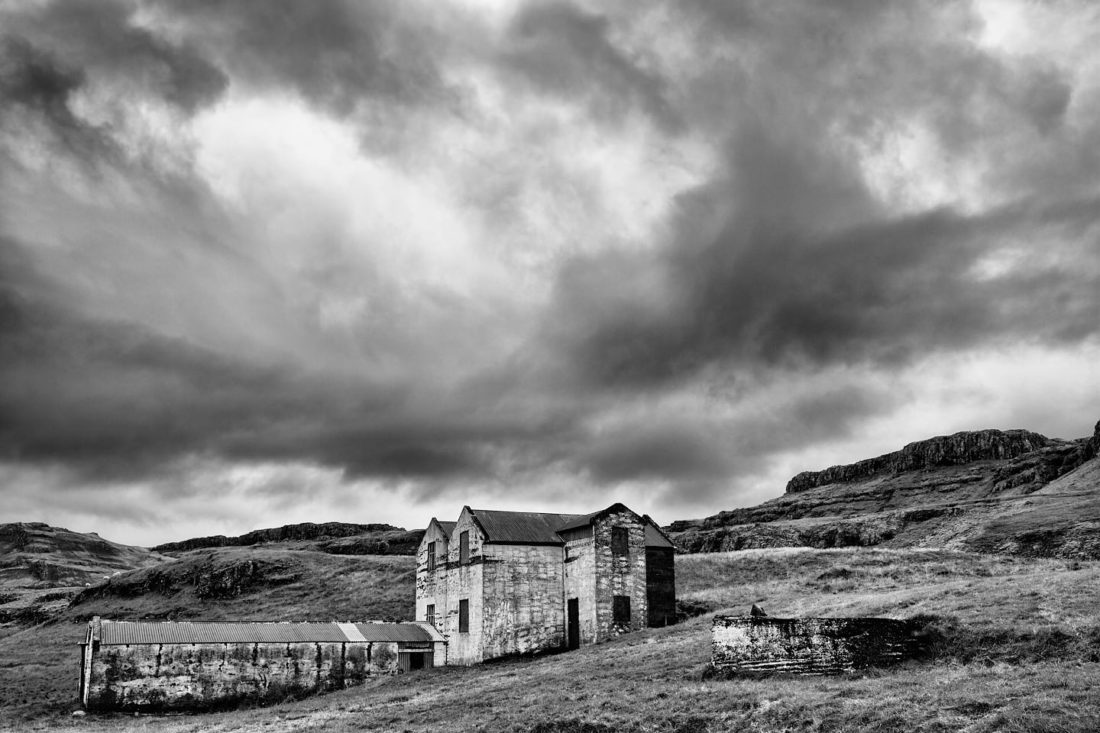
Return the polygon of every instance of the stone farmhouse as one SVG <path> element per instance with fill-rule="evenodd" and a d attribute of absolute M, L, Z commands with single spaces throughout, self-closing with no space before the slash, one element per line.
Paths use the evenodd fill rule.
<path fill-rule="evenodd" d="M 442 665 L 446 656 L 444 639 L 427 623 L 232 623 L 146 622 L 113 621 L 94 617 L 89 624 L 86 640 L 81 646 L 80 694 L 85 708 L 95 711 L 138 711 L 201 710 L 230 706 L 245 702 L 279 702 L 285 698 L 361 685 L 370 677 Z"/>
<path fill-rule="evenodd" d="M 604 641 L 623 632 L 675 622 L 674 546 L 654 522 L 617 503 L 601 511 L 584 515 L 475 510 L 465 506 L 456 522 L 431 521 L 417 553 L 416 618 L 432 624 L 447 641 L 447 665 L 467 665 L 501 657 L 575 647 Z"/>

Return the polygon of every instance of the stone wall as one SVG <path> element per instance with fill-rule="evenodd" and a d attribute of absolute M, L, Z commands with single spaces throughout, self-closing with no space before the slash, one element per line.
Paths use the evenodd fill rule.
<path fill-rule="evenodd" d="M 645 526 L 636 515 L 628 511 L 606 513 L 593 522 L 596 586 L 596 642 L 602 642 L 622 633 L 643 628 L 648 624 L 648 604 L 646 582 L 646 563 Z M 626 596 L 630 598 L 630 620 L 628 624 L 618 624 L 614 622 L 613 609 L 615 596 Z M 627 555 L 615 556 L 612 546 L 612 532 L 614 527 L 625 527 L 629 534 Z"/>
<path fill-rule="evenodd" d="M 565 611 L 562 599 L 564 578 L 563 551 L 560 546 L 484 544 L 482 548 L 483 559 L 482 650 L 485 659 L 557 649 L 565 644 Z"/>
<path fill-rule="evenodd" d="M 792 619 L 744 616 L 716 616 L 713 621 L 712 666 L 717 670 L 728 673 L 755 672 L 810 674 L 834 674 L 866 667 L 887 665 L 912 657 L 919 653 L 921 645 L 916 626 L 910 622 L 878 618 L 810 618 Z"/>
<path fill-rule="evenodd" d="M 396 673 L 398 669 L 398 644 L 394 642 L 328 642 L 324 643 L 243 643 L 88 645 L 85 651 L 86 667 L 85 705 L 91 710 L 198 710 L 230 706 L 246 702 L 277 702 L 287 698 L 361 684 L 371 675 Z"/>

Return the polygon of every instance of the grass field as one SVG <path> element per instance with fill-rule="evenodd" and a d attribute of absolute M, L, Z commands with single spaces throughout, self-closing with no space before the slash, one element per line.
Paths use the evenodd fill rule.
<path fill-rule="evenodd" d="M 1100 563 L 1018 559 L 941 551 L 855 549 L 833 550 L 782 549 L 677 557 L 679 596 L 742 614 L 755 602 L 774 615 L 926 615 L 939 635 L 935 659 L 835 678 L 793 677 L 723 680 L 708 678 L 709 614 L 674 627 L 634 633 L 604 645 L 537 659 L 414 673 L 307 700 L 226 713 L 171 717 L 106 715 L 69 718 L 77 706 L 75 645 L 84 629 L 71 623 L 40 627 L 0 642 L 0 696 L 9 696 L 14 681 L 27 699 L 20 703 L 0 697 L 0 718 L 11 730 L 182 731 L 514 731 L 592 733 L 611 731 L 970 731 L 974 733 L 1100 730 L 1100 613 L 1093 606 L 1100 593 Z M 69 660 L 44 661 L 68 653 Z"/>

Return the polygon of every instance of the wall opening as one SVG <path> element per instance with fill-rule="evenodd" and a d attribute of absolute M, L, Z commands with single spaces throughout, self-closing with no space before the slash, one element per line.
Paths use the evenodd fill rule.
<path fill-rule="evenodd" d="M 618 626 L 630 626 L 631 605 L 629 596 L 613 596 L 613 623 Z"/>
<path fill-rule="evenodd" d="M 612 527 L 611 536 L 611 546 L 613 555 L 618 556 L 625 556 L 629 554 L 629 531 L 627 527 Z"/>

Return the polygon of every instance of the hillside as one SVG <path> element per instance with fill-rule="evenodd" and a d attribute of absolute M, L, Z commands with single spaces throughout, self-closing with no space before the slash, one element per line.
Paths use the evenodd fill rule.
<path fill-rule="evenodd" d="M 403 620 L 414 614 L 415 560 L 408 556 L 345 556 L 281 547 L 231 547 L 189 552 L 162 565 L 118 575 L 105 583 L 84 589 L 74 597 L 63 618 L 84 620 L 94 615 L 116 618 L 139 619 L 247 620 L 262 621 Z"/>
<path fill-rule="evenodd" d="M 365 686 L 271 707 L 189 716 L 69 715 L 76 708 L 77 643 L 84 634 L 83 615 L 129 601 L 120 594 L 87 600 L 65 618 L 0 642 L 0 729 L 178 733 L 217 730 L 227 733 L 310 731 L 526 731 L 545 733 L 777 731 L 972 731 L 976 733 L 1043 731 L 1085 732 L 1100 729 L 1100 655 L 1100 619 L 1094 603 L 1100 591 L 1100 562 L 1018 558 L 941 550 L 853 548 L 827 550 L 784 548 L 678 557 L 678 595 L 717 610 L 744 612 L 755 602 L 774 615 L 872 615 L 923 618 L 934 644 L 930 658 L 895 668 L 829 678 L 710 679 L 706 674 L 710 638 L 709 615 L 669 628 L 648 630 L 566 654 L 463 668 L 447 668 L 377 679 Z M 358 602 L 367 616 L 375 588 L 393 582 L 409 586 L 410 558 L 334 558 L 317 554 L 318 561 L 374 564 L 341 583 L 335 575 L 314 582 L 304 577 L 263 590 L 259 586 L 230 598 L 208 596 L 202 603 L 228 620 L 274 615 L 286 603 L 298 604 L 293 613 L 311 617 L 346 613 Z M 143 613 L 164 617 L 177 596 L 155 592 L 142 596 Z M 206 562 L 198 556 L 176 579 L 182 580 Z"/>
<path fill-rule="evenodd" d="M 225 572 L 252 586 L 277 585 L 287 578 L 317 572 L 321 578 L 331 578 L 328 567 L 345 568 L 337 559 L 326 565 L 322 555 L 414 555 L 424 530 L 407 530 L 386 524 L 330 523 L 297 524 L 256 530 L 237 537 L 213 536 L 168 543 L 149 549 L 110 542 L 93 533 L 82 534 L 40 523 L 16 523 L 0 525 L 0 638 L 59 615 L 72 599 L 91 587 L 81 598 L 138 597 L 152 590 L 168 593 L 179 600 L 172 612 L 184 616 L 196 608 L 207 610 L 199 601 L 205 600 L 203 582 L 214 582 L 215 588 Z M 253 564 L 243 571 L 238 561 L 247 556 Z M 199 556 L 201 561 L 192 553 L 199 550 L 225 550 Z M 150 571 L 121 577 L 132 570 Z M 248 553 L 244 548 L 257 548 L 258 553 Z"/>
<path fill-rule="evenodd" d="M 0 525 L 0 636 L 26 624 L 41 621 L 64 608 L 72 596 L 89 585 L 103 582 L 114 574 L 159 565 L 170 558 L 144 548 L 124 545 L 104 540 L 94 533 L 82 534 L 40 523 L 12 523 Z"/>
<path fill-rule="evenodd" d="M 680 548 L 691 553 L 767 547 L 807 546 L 820 548 L 850 546 L 941 547 L 1053 557 L 1100 559 L 1100 422 L 1093 437 L 1061 441 L 1023 430 L 964 432 L 913 443 L 896 452 L 852 464 L 793 476 L 782 496 L 754 507 L 723 512 L 705 519 L 676 522 L 667 529 Z"/>

